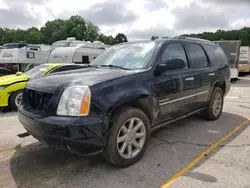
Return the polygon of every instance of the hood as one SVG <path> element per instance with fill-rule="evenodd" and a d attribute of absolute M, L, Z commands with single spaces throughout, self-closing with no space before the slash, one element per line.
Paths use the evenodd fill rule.
<path fill-rule="evenodd" d="M 82 69 L 64 72 L 37 78 L 29 81 L 26 86 L 27 88 L 34 89 L 40 91 L 51 91 L 55 89 L 60 85 L 75 85 L 90 86 L 98 83 L 125 76 L 133 74 L 139 71 L 125 70 L 121 70 L 105 68 L 86 68 Z"/>
<path fill-rule="evenodd" d="M 30 77 L 23 75 L 18 75 L 18 76 L 14 74 L 15 75 L 1 76 L 0 79 L 0 86 L 14 84 L 12 83 L 27 81 L 31 78 Z"/>

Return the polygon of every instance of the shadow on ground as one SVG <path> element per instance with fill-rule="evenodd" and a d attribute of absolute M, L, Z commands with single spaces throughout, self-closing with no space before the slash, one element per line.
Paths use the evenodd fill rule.
<path fill-rule="evenodd" d="M 219 120 L 215 121 L 205 121 L 196 116 L 193 116 L 174 123 L 153 133 L 147 150 L 140 162 L 130 167 L 122 169 L 117 168 L 109 164 L 103 159 L 101 155 L 92 157 L 83 157 L 56 150 L 43 145 L 38 142 L 27 146 L 23 148 L 19 148 L 13 155 L 10 162 L 10 169 L 14 180 L 17 187 L 22 187 L 26 188 L 33 187 L 124 187 L 141 187 L 145 188 L 150 187 L 157 187 L 166 180 L 174 173 L 183 167 L 208 147 L 224 136 L 242 122 L 246 119 L 234 114 L 224 112 Z M 217 182 L 216 177 L 195 172 L 188 172 L 186 176 L 208 182 Z M 221 149 L 221 145 L 213 154 Z M 205 158 L 208 158 L 212 155 L 209 155 Z M 236 134 L 231 140 L 237 136 Z"/>

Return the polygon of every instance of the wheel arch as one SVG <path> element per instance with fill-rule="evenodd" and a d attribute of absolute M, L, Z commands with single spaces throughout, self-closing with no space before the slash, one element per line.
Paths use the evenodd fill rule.
<path fill-rule="evenodd" d="M 159 109 L 158 110 L 159 106 L 156 104 L 158 104 L 155 99 L 146 94 L 142 94 L 134 98 L 127 99 L 120 101 L 118 101 L 108 109 L 108 113 L 110 117 L 111 122 L 109 128 L 113 127 L 112 126 L 112 118 L 115 112 L 116 111 L 120 110 L 120 109 L 125 107 L 128 106 L 132 107 L 137 108 L 144 112 L 148 118 L 150 123 L 150 125 L 152 125 L 157 116 Z"/>
<path fill-rule="evenodd" d="M 224 81 L 218 81 L 214 83 L 214 87 L 212 88 L 217 87 L 218 87 L 222 89 L 223 95 L 227 94 L 226 93 L 226 82 Z"/>

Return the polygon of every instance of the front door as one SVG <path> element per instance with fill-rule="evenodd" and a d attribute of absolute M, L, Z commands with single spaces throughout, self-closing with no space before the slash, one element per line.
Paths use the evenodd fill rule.
<path fill-rule="evenodd" d="M 195 101 L 195 86 L 194 73 L 192 68 L 191 70 L 186 53 L 182 44 L 178 42 L 179 43 L 172 43 L 162 47 L 163 48 L 161 57 L 158 63 L 163 63 L 170 59 L 174 59 L 178 58 L 183 60 L 186 64 L 186 68 L 182 69 L 167 71 L 163 73 L 155 78 L 156 80 L 153 88 L 158 98 L 159 104 L 159 109 L 160 111 L 157 123 L 160 123 L 174 118 L 182 115 L 193 110 L 193 104 Z"/>
<path fill-rule="evenodd" d="M 206 53 L 201 45 L 193 43 L 186 43 L 185 45 L 190 56 L 190 63 L 194 70 L 194 74 L 196 91 L 196 100 L 195 105 L 197 109 L 202 107 L 206 105 L 210 95 L 213 81 L 215 74 L 214 69 L 211 67 L 211 63 Z"/>

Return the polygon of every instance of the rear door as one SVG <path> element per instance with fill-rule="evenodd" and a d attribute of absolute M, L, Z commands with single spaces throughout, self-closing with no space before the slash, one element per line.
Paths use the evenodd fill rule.
<path fill-rule="evenodd" d="M 159 101 L 160 115 L 157 123 L 159 123 L 171 119 L 178 117 L 188 112 L 192 111 L 195 100 L 195 88 L 194 73 L 193 69 L 189 66 L 187 55 L 182 43 L 178 42 L 174 42 L 166 45 L 162 47 L 162 52 L 159 64 L 165 62 L 170 59 L 177 59 L 175 58 L 181 59 L 186 63 L 186 67 L 183 69 L 179 69 L 175 70 L 167 71 L 156 77 L 156 81 L 153 88 L 158 97 Z"/>
<path fill-rule="evenodd" d="M 196 91 L 196 97 L 195 108 L 197 109 L 202 107 L 206 104 L 209 99 L 210 94 L 214 77 L 215 75 L 215 70 L 212 68 L 211 63 L 206 52 L 203 47 L 199 44 L 195 43 L 188 43 L 189 42 L 185 43 L 188 52 L 191 65 L 194 70 L 194 75 Z"/>

